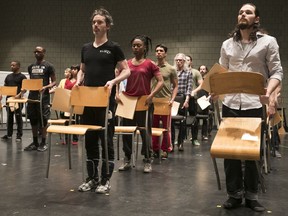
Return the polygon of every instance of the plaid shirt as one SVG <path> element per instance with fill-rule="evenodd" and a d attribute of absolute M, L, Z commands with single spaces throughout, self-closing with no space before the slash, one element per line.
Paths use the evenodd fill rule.
<path fill-rule="evenodd" d="M 181 71 L 177 71 L 178 81 L 178 90 L 177 94 L 179 95 L 181 94 L 186 95 L 186 96 L 191 94 L 192 90 L 192 81 L 193 83 L 192 74 L 188 71 L 183 70 Z"/>

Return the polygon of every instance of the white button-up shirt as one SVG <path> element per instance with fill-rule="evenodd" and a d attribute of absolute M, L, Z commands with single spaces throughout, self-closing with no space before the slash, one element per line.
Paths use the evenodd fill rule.
<path fill-rule="evenodd" d="M 240 41 L 236 41 L 230 38 L 223 42 L 221 49 L 221 56 L 219 60 L 219 63 L 226 68 L 231 72 L 235 71 L 238 72 L 242 71 L 253 72 L 260 72 L 264 77 L 267 81 L 272 78 L 277 79 L 281 81 L 283 77 L 283 70 L 281 64 L 279 52 L 279 47 L 275 38 L 266 34 L 259 33 L 258 31 L 257 36 L 257 40 L 250 43 L 243 47 Z M 232 109 L 242 110 L 255 109 L 262 107 L 262 104 L 260 103 L 259 96 L 255 95 L 240 93 L 242 94 L 227 94 L 224 99 L 223 104 L 227 106 Z"/>

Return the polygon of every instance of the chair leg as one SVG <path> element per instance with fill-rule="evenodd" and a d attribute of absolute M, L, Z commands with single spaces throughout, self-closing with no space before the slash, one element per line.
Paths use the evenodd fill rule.
<path fill-rule="evenodd" d="M 159 164 L 161 164 L 161 148 L 163 137 L 163 131 L 160 137 L 159 135 Z"/>
<path fill-rule="evenodd" d="M 109 162 L 108 151 L 108 147 L 107 134 L 106 134 L 104 139 L 105 141 L 104 145 L 105 147 L 105 160 L 106 164 L 107 176 L 109 176 Z"/>
<path fill-rule="evenodd" d="M 117 160 L 120 160 L 120 141 L 119 138 L 120 140 L 120 136 L 118 133 L 117 135 Z"/>
<path fill-rule="evenodd" d="M 135 167 L 136 165 L 136 161 L 138 149 L 138 137 L 137 135 L 136 152 L 135 149 L 135 134 L 132 134 L 132 166 Z"/>
<path fill-rule="evenodd" d="M 66 143 L 68 148 L 68 159 L 69 169 L 72 169 L 72 164 L 71 160 L 72 162 L 71 155 L 71 136 L 69 133 L 68 137 L 68 141 L 67 142 L 69 143 Z"/>
<path fill-rule="evenodd" d="M 221 186 L 219 174 L 217 165 L 216 160 L 216 159 L 212 157 L 212 159 L 213 163 L 216 176 L 218 188 L 218 190 L 221 190 Z"/>
<path fill-rule="evenodd" d="M 46 174 L 46 178 L 50 177 L 49 176 L 50 163 L 51 155 L 51 135 L 53 134 L 49 133 L 48 134 L 48 152 L 47 163 Z"/>
<path fill-rule="evenodd" d="M 84 183 L 85 179 L 85 170 L 86 166 L 85 168 L 86 164 L 85 149 L 85 135 L 83 136 L 82 149 L 82 179 Z"/>

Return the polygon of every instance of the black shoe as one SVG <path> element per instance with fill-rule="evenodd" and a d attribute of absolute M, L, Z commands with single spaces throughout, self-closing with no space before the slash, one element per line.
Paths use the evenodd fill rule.
<path fill-rule="evenodd" d="M 47 150 L 48 149 L 48 145 L 47 147 L 46 143 L 41 143 L 37 149 L 37 151 L 43 152 Z"/>
<path fill-rule="evenodd" d="M 253 200 L 245 199 L 245 206 L 253 210 L 254 211 L 258 212 L 262 212 L 266 210 L 265 209 L 257 200 Z"/>
<path fill-rule="evenodd" d="M 223 207 L 226 209 L 231 209 L 235 208 L 240 207 L 242 203 L 242 199 L 237 199 L 232 197 L 228 197 L 230 198 L 223 203 Z"/>
<path fill-rule="evenodd" d="M 3 140 L 8 140 L 12 138 L 11 136 L 5 135 L 4 136 L 0 138 Z"/>
<path fill-rule="evenodd" d="M 38 146 L 39 146 L 37 142 L 37 144 L 33 143 L 30 144 L 30 145 L 24 148 L 24 151 L 32 151 L 37 150 Z"/>
<path fill-rule="evenodd" d="M 16 139 L 17 142 L 21 142 L 22 140 L 21 136 L 17 136 Z"/>

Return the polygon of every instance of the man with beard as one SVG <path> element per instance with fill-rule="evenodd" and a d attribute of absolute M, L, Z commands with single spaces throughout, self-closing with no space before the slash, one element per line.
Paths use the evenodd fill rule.
<path fill-rule="evenodd" d="M 248 94 L 227 94 L 223 100 L 222 117 L 262 117 L 263 113 L 262 104 L 269 104 L 269 106 L 274 106 L 274 91 L 280 83 L 283 76 L 283 72 L 280 60 L 278 43 L 275 38 L 266 34 L 260 27 L 260 21 L 259 12 L 255 5 L 248 3 L 242 6 L 238 14 L 238 23 L 234 31 L 230 34 L 230 38 L 223 42 L 221 49 L 221 55 L 219 61 L 221 65 L 227 68 L 230 72 L 239 71 L 259 72 L 263 74 L 267 84 L 267 89 L 266 94 L 260 96 Z M 261 212 L 266 209 L 258 202 L 258 186 L 259 178 L 255 161 L 245 161 L 245 174 L 242 173 L 242 164 L 241 160 L 224 159 L 224 164 L 226 179 L 226 187 L 229 199 L 223 205 L 224 208 L 229 209 L 235 208 L 240 206 L 244 197 L 246 206 L 254 211 Z"/>

